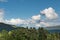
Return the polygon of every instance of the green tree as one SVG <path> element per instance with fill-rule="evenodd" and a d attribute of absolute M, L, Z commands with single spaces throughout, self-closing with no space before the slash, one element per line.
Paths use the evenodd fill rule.
<path fill-rule="evenodd" d="M 39 37 L 38 39 L 41 40 L 46 40 L 47 38 L 47 33 L 48 33 L 44 28 L 40 28 L 38 29 Z"/>

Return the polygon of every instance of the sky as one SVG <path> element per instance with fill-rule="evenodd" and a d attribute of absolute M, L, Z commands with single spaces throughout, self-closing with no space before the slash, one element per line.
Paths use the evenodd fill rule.
<path fill-rule="evenodd" d="M 0 0 L 0 22 L 3 22 L 8 24 L 17 25 L 23 26 L 36 27 L 43 27 L 41 26 L 45 27 L 50 26 L 60 25 L 60 17 L 59 19 L 60 15 L 60 0 Z"/>

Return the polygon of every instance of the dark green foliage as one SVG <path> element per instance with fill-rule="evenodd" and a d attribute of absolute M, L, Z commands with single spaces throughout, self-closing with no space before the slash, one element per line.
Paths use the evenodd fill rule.
<path fill-rule="evenodd" d="M 39 40 L 46 40 L 47 38 L 47 31 L 42 28 L 40 28 L 38 29 L 39 35 Z"/>
<path fill-rule="evenodd" d="M 0 40 L 60 40 L 60 33 L 51 33 L 44 29 L 45 28 L 40 28 L 36 29 L 31 27 L 31 28 L 26 27 L 28 28 L 20 27 L 19 27 L 15 29 L 8 32 L 9 31 L 3 30 L 0 32 Z"/>
<path fill-rule="evenodd" d="M 0 31 L 5 30 L 9 31 L 15 29 L 13 25 L 11 25 L 3 23 L 0 22 Z"/>

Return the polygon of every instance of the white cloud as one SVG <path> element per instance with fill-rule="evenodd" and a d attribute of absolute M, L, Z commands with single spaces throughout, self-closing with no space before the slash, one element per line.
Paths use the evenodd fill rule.
<path fill-rule="evenodd" d="M 40 25 L 42 24 L 38 23 L 36 24 L 35 25 L 35 26 L 40 27 L 42 26 Z"/>
<path fill-rule="evenodd" d="M 0 0 L 0 2 L 7 2 L 7 0 Z"/>
<path fill-rule="evenodd" d="M 54 19 L 58 18 L 58 16 L 54 9 L 52 7 L 48 7 L 50 8 L 47 8 L 42 11 L 39 12 L 46 15 L 45 16 L 49 19 Z"/>
<path fill-rule="evenodd" d="M 19 19 L 20 18 L 15 19 L 13 18 L 9 20 L 5 20 L 5 23 L 9 24 L 16 25 L 24 24 L 25 20 Z"/>
<path fill-rule="evenodd" d="M 4 16 L 4 10 L 2 9 L 0 9 L 0 22 L 3 22 Z"/>
<path fill-rule="evenodd" d="M 46 27 L 50 26 L 50 24 L 46 22 L 40 22 L 40 24 Z"/>
<path fill-rule="evenodd" d="M 34 20 L 40 20 L 41 19 L 41 15 L 37 15 L 30 17 Z"/>
<path fill-rule="evenodd" d="M 28 19 L 24 20 L 26 19 L 17 18 L 15 19 L 13 18 L 9 20 L 5 19 L 4 21 L 4 13 L 5 13 L 3 9 L 0 9 L 0 22 L 3 22 L 7 24 L 17 25 L 21 25 L 25 27 L 25 26 L 34 27 L 32 26 L 38 27 L 42 27 L 44 24 L 45 28 L 46 26 L 50 26 L 55 23 L 53 22 L 54 23 L 50 22 L 49 24 L 48 19 L 46 23 L 46 21 L 41 19 L 41 15 L 39 14 L 40 15 L 35 15 L 30 18 L 32 19 Z M 49 19 L 56 19 L 58 16 L 54 9 L 50 7 L 48 9 L 44 9 L 44 10 L 40 12 L 43 14 Z"/>

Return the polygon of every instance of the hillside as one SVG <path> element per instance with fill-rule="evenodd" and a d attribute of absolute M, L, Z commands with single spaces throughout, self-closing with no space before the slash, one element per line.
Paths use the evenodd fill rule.
<path fill-rule="evenodd" d="M 12 25 L 7 24 L 3 23 L 0 23 L 0 31 L 5 30 L 9 31 L 12 30 L 17 29 L 17 28 L 21 29 L 23 27 L 16 27 L 16 28 Z M 60 26 L 52 26 L 50 27 L 46 27 L 44 28 L 51 32 L 60 32 Z"/>
<path fill-rule="evenodd" d="M 47 27 L 44 29 L 46 29 L 50 32 L 60 32 L 60 25 L 56 25 L 58 26 L 53 26 Z"/>
<path fill-rule="evenodd" d="M 55 30 L 53 29 L 58 30 L 60 30 L 60 25 L 56 25 L 58 26 L 50 26 L 45 28 L 49 30 Z"/>
<path fill-rule="evenodd" d="M 0 23 L 0 32 L 1 30 L 5 30 L 9 31 L 14 29 L 15 28 L 11 25 L 3 23 Z"/>

